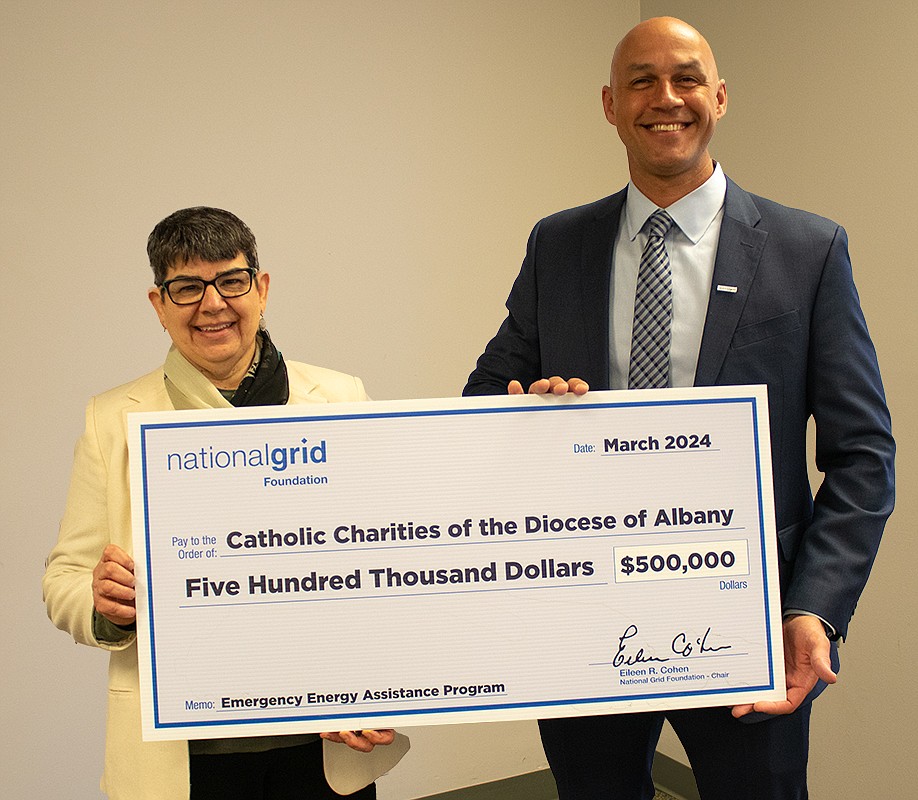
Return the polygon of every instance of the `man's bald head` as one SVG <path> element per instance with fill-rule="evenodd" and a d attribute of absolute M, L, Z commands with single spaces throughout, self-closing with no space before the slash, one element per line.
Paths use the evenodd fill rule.
<path fill-rule="evenodd" d="M 643 21 L 630 30 L 620 41 L 616 47 L 612 59 L 611 73 L 613 76 L 617 67 L 621 69 L 628 62 L 636 48 L 640 52 L 649 41 L 668 41 L 673 42 L 682 40 L 686 46 L 694 47 L 701 58 L 713 81 L 719 81 L 716 63 L 712 49 L 704 37 L 693 27 L 680 19 L 672 17 L 657 17 Z"/>
<path fill-rule="evenodd" d="M 720 78 L 711 48 L 698 31 L 683 21 L 670 17 L 648 19 L 634 27 L 619 43 L 614 52 L 609 85 L 603 88 L 603 101 L 606 117 L 615 127 L 626 148 L 632 180 L 642 192 L 663 207 L 697 188 L 713 173 L 713 161 L 707 150 L 717 122 L 727 109 L 726 85 Z"/>

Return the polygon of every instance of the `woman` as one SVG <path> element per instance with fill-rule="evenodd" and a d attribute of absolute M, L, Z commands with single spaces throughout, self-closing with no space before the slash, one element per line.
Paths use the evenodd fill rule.
<path fill-rule="evenodd" d="M 49 616 L 56 626 L 70 633 L 77 642 L 110 650 L 109 693 L 105 764 L 101 785 L 112 800 L 168 800 L 337 798 L 329 785 L 356 798 L 375 798 L 373 765 L 339 744 L 364 752 L 392 743 L 396 735 L 390 730 L 322 734 L 332 745 L 323 746 L 318 734 L 186 742 L 142 742 L 141 733 L 131 536 L 126 413 L 137 411 L 365 400 L 367 396 L 359 378 L 310 365 L 284 361 L 262 324 L 270 276 L 259 271 L 254 235 L 242 221 L 225 210 L 201 207 L 176 211 L 153 228 L 147 247 L 156 285 L 148 296 L 172 344 L 162 368 L 92 399 L 87 408 L 85 432 L 77 444 L 68 498 L 58 542 L 48 559 L 43 586 Z"/>

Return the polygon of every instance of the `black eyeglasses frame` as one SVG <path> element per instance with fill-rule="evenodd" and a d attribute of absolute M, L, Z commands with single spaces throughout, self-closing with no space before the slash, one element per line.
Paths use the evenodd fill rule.
<path fill-rule="evenodd" d="M 203 300 L 208 286 L 213 286 L 219 295 L 225 299 L 233 299 L 247 295 L 255 284 L 258 271 L 252 267 L 232 269 L 220 274 L 210 281 L 199 278 L 188 276 L 180 276 L 163 282 L 160 286 L 161 295 L 168 296 L 173 304 L 181 306 L 199 303 Z M 180 302 L 173 297 L 169 286 L 178 281 L 188 281 L 190 280 L 199 281 L 203 286 L 201 297 L 193 301 Z M 218 282 L 230 276 L 241 272 L 249 273 L 250 279 L 249 287 L 244 292 L 234 295 L 225 295 L 220 289 Z"/>

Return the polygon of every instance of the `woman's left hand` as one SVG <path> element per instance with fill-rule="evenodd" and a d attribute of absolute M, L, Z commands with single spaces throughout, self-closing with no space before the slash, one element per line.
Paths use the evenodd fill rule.
<path fill-rule="evenodd" d="M 333 742 L 345 744 L 355 750 L 368 753 L 377 745 L 389 745 L 395 740 L 395 731 L 391 729 L 380 729 L 376 730 L 369 729 L 358 731 L 325 732 L 319 735 L 323 738 Z"/>

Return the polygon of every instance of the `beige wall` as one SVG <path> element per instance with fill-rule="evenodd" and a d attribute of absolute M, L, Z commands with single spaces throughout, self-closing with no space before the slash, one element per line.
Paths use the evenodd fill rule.
<path fill-rule="evenodd" d="M 2 550 L 0 565 L 3 619 L 0 796 L 96 799 L 102 747 L 105 653 L 73 645 L 47 622 L 38 587 L 44 558 L 54 539 L 86 398 L 161 364 L 167 342 L 145 297 L 150 277 L 143 246 L 153 224 L 176 208 L 201 203 L 228 207 L 249 222 L 258 237 L 263 265 L 273 275 L 267 322 L 285 355 L 359 374 L 375 398 L 455 396 L 503 314 L 502 302 L 519 267 L 529 229 L 544 214 L 605 195 L 626 180 L 618 145 L 601 114 L 600 90 L 612 45 L 638 18 L 638 3 L 459 0 L 159 0 L 155 2 L 4 0 L 0 7 L 0 249 L 7 298 L 1 324 L 7 345 L 2 420 Z M 410 758 L 380 786 L 382 799 L 401 800 L 545 766 L 533 723 L 415 729 Z"/>
<path fill-rule="evenodd" d="M 811 773 L 814 798 L 905 795 L 916 738 L 900 708 L 914 703 L 910 668 L 918 656 L 910 622 L 917 614 L 909 533 L 916 528 L 914 447 L 917 432 L 907 393 L 915 384 L 916 314 L 910 309 L 909 260 L 886 235 L 890 220 L 909 214 L 917 162 L 910 152 L 918 23 L 913 3 L 773 2 L 760 6 L 714 2 L 487 2 L 483 0 L 360 2 L 160 2 L 144 5 L 86 0 L 67 4 L 6 0 L 0 10 L 0 247 L 7 301 L 1 325 L 8 348 L 2 420 L 4 549 L 0 564 L 3 634 L 0 737 L 8 768 L 0 777 L 3 796 L 95 798 L 103 722 L 105 654 L 72 645 L 46 621 L 38 587 L 44 556 L 53 541 L 85 398 L 160 363 L 166 343 L 144 298 L 149 279 L 142 246 L 153 223 L 177 207 L 200 203 L 228 206 L 253 225 L 273 280 L 268 322 L 287 355 L 359 373 L 377 398 L 456 394 L 484 342 L 496 327 L 530 227 L 541 215 L 610 193 L 626 181 L 621 147 L 600 113 L 599 96 L 613 43 L 637 18 L 675 12 L 709 35 L 730 90 L 730 107 L 713 147 L 729 174 L 747 189 L 833 217 L 848 228 L 862 301 L 879 351 L 900 447 L 900 502 L 843 652 L 842 680 L 816 705 Z M 381 799 L 399 800 L 545 766 L 531 724 L 416 729 L 411 760 L 382 784 Z"/>
<path fill-rule="evenodd" d="M 918 7 L 908 0 L 877 4 L 844 0 L 773 0 L 767 4 L 643 0 L 642 19 L 666 13 L 690 20 L 709 38 L 728 86 L 729 110 L 719 126 L 712 149 L 728 174 L 746 189 L 833 218 L 846 227 L 861 301 L 878 351 L 898 444 L 898 501 L 871 577 L 841 651 L 842 667 L 838 685 L 829 689 L 814 707 L 810 773 L 812 797 L 866 798 L 904 796 L 914 793 L 914 755 L 918 750 L 918 739 L 908 711 L 915 706 L 914 666 L 918 653 L 912 622 L 918 615 L 918 594 L 915 590 L 916 468 L 914 456 L 918 431 L 910 393 L 916 389 L 918 318 L 913 305 L 914 261 L 910 241 L 918 165 L 910 132 L 918 128 L 918 108 L 912 78 L 918 71 Z M 894 237 L 901 218 L 906 247 Z M 668 739 L 660 749 L 671 754 L 677 752 Z"/>

